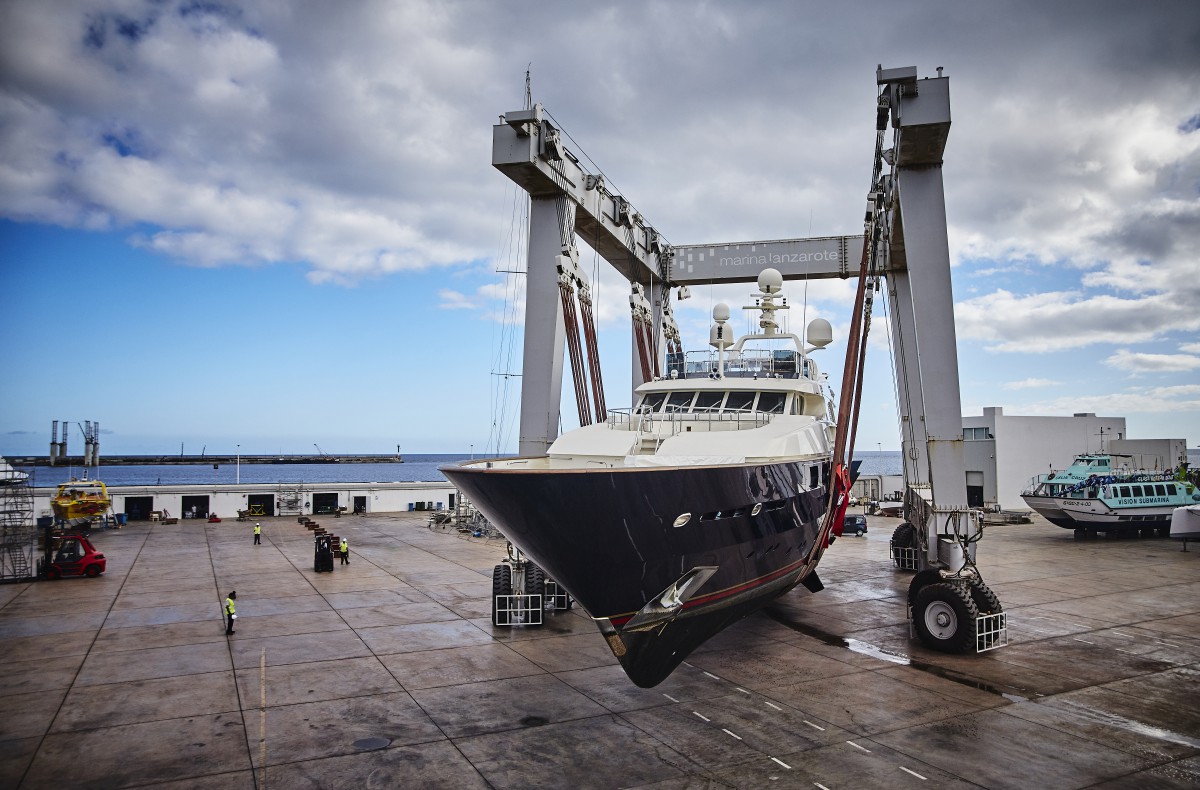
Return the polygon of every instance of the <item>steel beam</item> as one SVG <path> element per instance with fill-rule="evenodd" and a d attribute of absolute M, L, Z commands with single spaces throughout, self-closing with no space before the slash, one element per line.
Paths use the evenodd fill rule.
<path fill-rule="evenodd" d="M 519 442 L 519 455 L 543 455 L 558 434 L 564 357 L 565 325 L 562 313 L 556 261 L 563 248 L 563 220 L 570 221 L 574 212 L 573 204 L 561 196 L 538 196 L 531 200 L 528 252 Z M 562 211 L 567 211 L 567 217 L 559 216 Z"/>

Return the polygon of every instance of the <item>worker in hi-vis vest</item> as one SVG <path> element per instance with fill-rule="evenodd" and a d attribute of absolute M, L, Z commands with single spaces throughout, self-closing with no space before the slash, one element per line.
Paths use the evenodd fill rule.
<path fill-rule="evenodd" d="M 237 618 L 235 607 L 236 591 L 231 591 L 225 601 L 224 607 L 226 623 L 226 635 L 231 635 L 235 633 L 234 628 L 234 622 Z"/>
<path fill-rule="evenodd" d="M 258 546 L 261 542 L 261 523 L 256 523 L 253 532 L 254 536 L 253 543 Z"/>
<path fill-rule="evenodd" d="M 341 564 L 349 564 L 348 555 L 348 543 L 346 539 L 342 537 L 340 545 Z"/>

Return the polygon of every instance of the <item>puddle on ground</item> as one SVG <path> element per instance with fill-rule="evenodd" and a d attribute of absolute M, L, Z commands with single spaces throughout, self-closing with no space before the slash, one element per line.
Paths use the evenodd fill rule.
<path fill-rule="evenodd" d="M 790 618 L 776 607 L 768 606 L 761 611 L 776 622 L 798 632 L 834 647 L 844 648 L 853 652 L 900 665 L 908 666 L 955 683 L 1001 696 L 1012 702 L 1028 702 L 1028 698 L 1004 689 L 938 666 L 915 660 L 910 656 L 883 648 L 857 639 L 847 638 L 824 632 L 810 625 L 798 622 Z"/>
<path fill-rule="evenodd" d="M 1139 735 L 1193 748 L 1200 748 L 1200 740 L 1128 718 L 1106 711 L 1095 709 L 1073 700 L 1065 699 L 1061 703 L 1070 707 L 1072 713 L 1085 722 L 1099 724 L 1123 730 Z"/>
<path fill-rule="evenodd" d="M 354 741 L 352 745 L 357 749 L 364 750 L 373 750 L 385 748 L 392 743 L 390 739 L 379 737 L 370 737 Z"/>

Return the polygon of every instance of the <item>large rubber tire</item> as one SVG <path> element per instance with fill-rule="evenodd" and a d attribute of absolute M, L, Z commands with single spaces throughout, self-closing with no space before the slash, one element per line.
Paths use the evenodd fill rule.
<path fill-rule="evenodd" d="M 971 598 L 978 611 L 979 615 L 999 614 L 1003 611 L 1003 607 L 995 593 L 983 581 L 975 580 L 971 582 L 970 591 Z M 992 646 L 997 635 L 989 633 L 985 625 L 985 631 L 977 634 L 978 648 L 985 649 Z"/>
<path fill-rule="evenodd" d="M 864 529 L 860 527 L 856 529 L 855 534 L 858 537 L 863 537 L 865 533 Z"/>
<path fill-rule="evenodd" d="M 101 572 L 99 565 L 93 564 L 87 567 L 84 572 L 84 575 L 90 578 L 94 578 L 99 576 Z"/>
<path fill-rule="evenodd" d="M 973 652 L 976 648 L 976 621 L 978 610 L 968 590 L 957 584 L 943 582 L 926 586 L 917 593 L 913 614 L 913 620 L 918 634 L 925 645 L 940 652 L 951 653 Z"/>
<path fill-rule="evenodd" d="M 58 568 L 52 567 L 46 571 L 46 578 L 50 580 L 59 580 L 62 576 L 61 572 Z"/>
<path fill-rule="evenodd" d="M 916 548 L 916 529 L 912 524 L 905 522 L 896 527 L 890 540 L 890 547 L 909 549 Z M 897 568 L 904 569 L 902 564 L 899 558 L 893 557 L 893 561 Z"/>
<path fill-rule="evenodd" d="M 545 575 L 544 571 L 530 561 L 527 565 L 524 581 L 525 585 L 524 593 L 527 595 L 544 595 L 545 589 Z"/>
<path fill-rule="evenodd" d="M 511 567 L 505 563 L 494 566 L 492 592 L 492 623 L 496 626 L 510 626 L 510 612 L 506 610 L 501 612 L 498 608 L 497 596 L 512 594 L 512 584 Z"/>
<path fill-rule="evenodd" d="M 995 593 L 985 584 L 981 581 L 973 581 L 970 590 L 971 597 L 980 615 L 999 613 L 1003 611 L 1003 607 Z"/>
<path fill-rule="evenodd" d="M 526 596 L 539 595 L 543 597 L 541 599 L 543 611 L 545 607 L 545 572 L 532 562 L 528 562 L 527 565 L 524 578 L 524 592 Z M 538 619 L 543 621 L 536 624 L 541 626 L 544 622 L 544 610 L 543 617 Z M 531 622 L 530 625 L 536 625 Z"/>

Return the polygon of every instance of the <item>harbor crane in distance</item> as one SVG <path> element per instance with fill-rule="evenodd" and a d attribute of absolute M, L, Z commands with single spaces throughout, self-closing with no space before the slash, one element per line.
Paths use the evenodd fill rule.
<path fill-rule="evenodd" d="M 876 142 L 862 235 L 672 246 L 624 197 L 609 190 L 602 175 L 586 173 L 541 105 L 504 114 L 493 128 L 493 165 L 527 191 L 531 197 L 525 326 L 545 329 L 524 334 L 519 454 L 542 455 L 557 436 L 566 330 L 559 304 L 559 261 L 572 255 L 577 233 L 633 285 L 634 332 L 638 347 L 652 346 L 654 365 L 633 365 L 632 388 L 637 389 L 658 366 L 674 328 L 669 299 L 671 289 L 706 284 L 753 282 L 764 268 L 778 269 L 786 279 L 860 278 L 842 389 L 837 465 L 847 465 L 852 456 L 873 296 L 886 283 L 904 466 L 904 521 L 890 540 L 891 558 L 899 569 L 916 571 L 908 590 L 910 625 L 926 645 L 945 652 L 983 651 L 1007 644 L 1006 613 L 975 567 L 976 546 L 982 534 L 982 513 L 968 506 L 942 164 L 950 125 L 949 80 L 939 67 L 937 77 L 918 79 L 916 67 L 885 69 L 877 68 Z M 831 470 L 832 497 L 848 497 L 849 475 Z M 640 333 L 652 326 L 650 342 Z M 890 127 L 892 146 L 883 147 Z"/>

